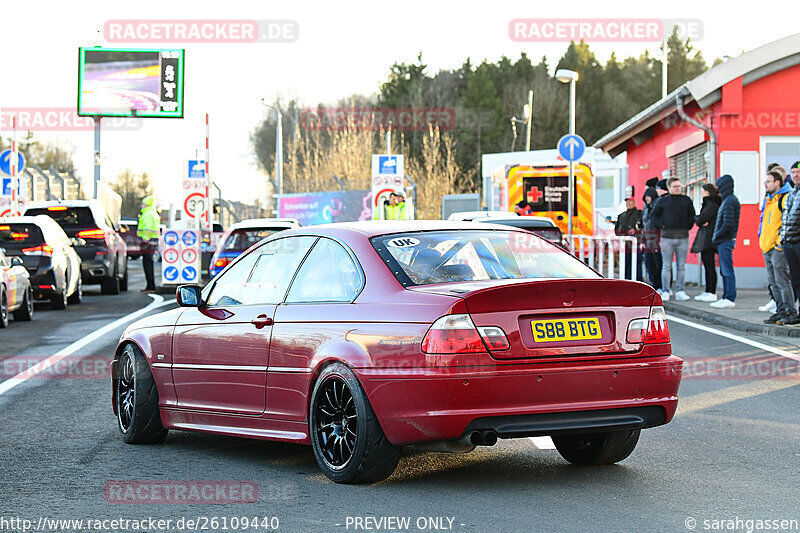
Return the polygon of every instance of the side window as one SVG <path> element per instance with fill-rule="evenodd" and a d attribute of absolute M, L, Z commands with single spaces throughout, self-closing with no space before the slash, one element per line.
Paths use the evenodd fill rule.
<path fill-rule="evenodd" d="M 342 246 L 332 240 L 322 238 L 315 246 L 299 271 L 293 283 L 287 298 L 287 303 L 319 302 L 351 302 L 361 289 L 362 281 L 361 273 L 349 255 Z"/>
<path fill-rule="evenodd" d="M 259 255 L 256 251 L 244 257 L 235 265 L 223 274 L 216 282 L 207 301 L 208 307 L 223 307 L 244 305 L 248 304 L 248 291 L 245 284 Z"/>
<path fill-rule="evenodd" d="M 290 237 L 272 241 L 259 248 L 258 255 L 251 273 L 245 284 L 248 291 L 248 298 L 252 303 L 265 304 L 280 304 L 286 295 L 286 291 L 300 264 L 317 238 L 313 237 Z"/>

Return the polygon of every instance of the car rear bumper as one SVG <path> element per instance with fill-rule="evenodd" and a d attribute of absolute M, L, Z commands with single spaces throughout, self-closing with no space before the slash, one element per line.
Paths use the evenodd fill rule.
<path fill-rule="evenodd" d="M 669 422 L 675 414 L 683 361 L 674 355 L 648 358 L 634 358 L 567 365 L 547 363 L 472 367 L 403 369 L 359 369 L 355 370 L 389 441 L 396 445 L 461 438 L 468 430 L 494 430 L 502 438 L 587 432 L 596 432 L 657 426 Z M 642 407 L 653 407 L 645 412 L 630 411 Z"/>
<path fill-rule="evenodd" d="M 94 260 L 85 260 L 81 263 L 82 283 L 96 283 L 106 277 L 110 276 L 110 261 L 108 260 L 92 259 Z"/>

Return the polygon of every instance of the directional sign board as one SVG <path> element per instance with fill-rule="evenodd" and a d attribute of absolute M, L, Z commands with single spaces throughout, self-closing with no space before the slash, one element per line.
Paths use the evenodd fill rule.
<path fill-rule="evenodd" d="M 12 166 L 11 162 L 12 156 L 12 151 L 9 149 L 0 153 L 0 173 L 11 175 Z M 23 154 L 18 152 L 17 155 L 17 176 L 25 167 L 25 158 Z"/>
<path fill-rule="evenodd" d="M 585 141 L 579 135 L 571 134 L 567 134 L 560 139 L 557 146 L 559 153 L 564 160 L 569 161 L 577 161 L 583 156 L 586 146 Z"/>
<path fill-rule="evenodd" d="M 164 264 L 162 271 L 162 285 L 185 283 L 200 283 L 200 241 L 197 230 L 188 229 L 168 229 L 160 238 L 160 248 Z"/>

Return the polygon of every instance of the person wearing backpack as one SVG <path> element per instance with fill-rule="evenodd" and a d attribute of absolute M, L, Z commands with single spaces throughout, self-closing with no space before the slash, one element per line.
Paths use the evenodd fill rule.
<path fill-rule="evenodd" d="M 794 304 L 794 295 L 789 268 L 780 238 L 780 232 L 782 224 L 782 211 L 785 207 L 786 198 L 791 189 L 789 185 L 784 183 L 783 176 L 777 171 L 773 170 L 767 173 L 764 183 L 766 190 L 758 233 L 760 246 L 765 262 L 768 283 L 776 305 L 776 312 L 763 322 L 767 324 L 792 325 L 800 324 L 800 319 Z"/>

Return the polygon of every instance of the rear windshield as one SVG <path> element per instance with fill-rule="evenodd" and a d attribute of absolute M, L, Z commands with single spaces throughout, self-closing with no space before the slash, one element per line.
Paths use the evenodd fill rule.
<path fill-rule="evenodd" d="M 38 245 L 43 243 L 44 239 L 40 228 L 34 224 L 15 223 L 13 224 L 0 224 L 0 248 L 7 248 L 12 249 L 32 245 Z"/>
<path fill-rule="evenodd" d="M 574 257 L 532 233 L 508 231 L 467 231 L 444 231 L 395 234 L 372 238 L 372 243 L 400 282 L 406 285 L 424 285 L 438 283 L 503 279 L 534 279 L 599 278 L 600 276 Z"/>
<path fill-rule="evenodd" d="M 222 251 L 242 252 L 246 250 L 263 239 L 273 234 L 288 228 L 273 228 L 268 229 L 262 228 L 251 228 L 234 230 L 228 237 L 222 246 Z"/>
<path fill-rule="evenodd" d="M 46 215 L 50 217 L 54 220 L 63 228 L 94 227 L 95 223 L 91 211 L 89 207 L 69 207 L 65 209 L 59 207 L 57 208 L 35 208 L 29 209 L 25 212 L 25 216 Z"/>

